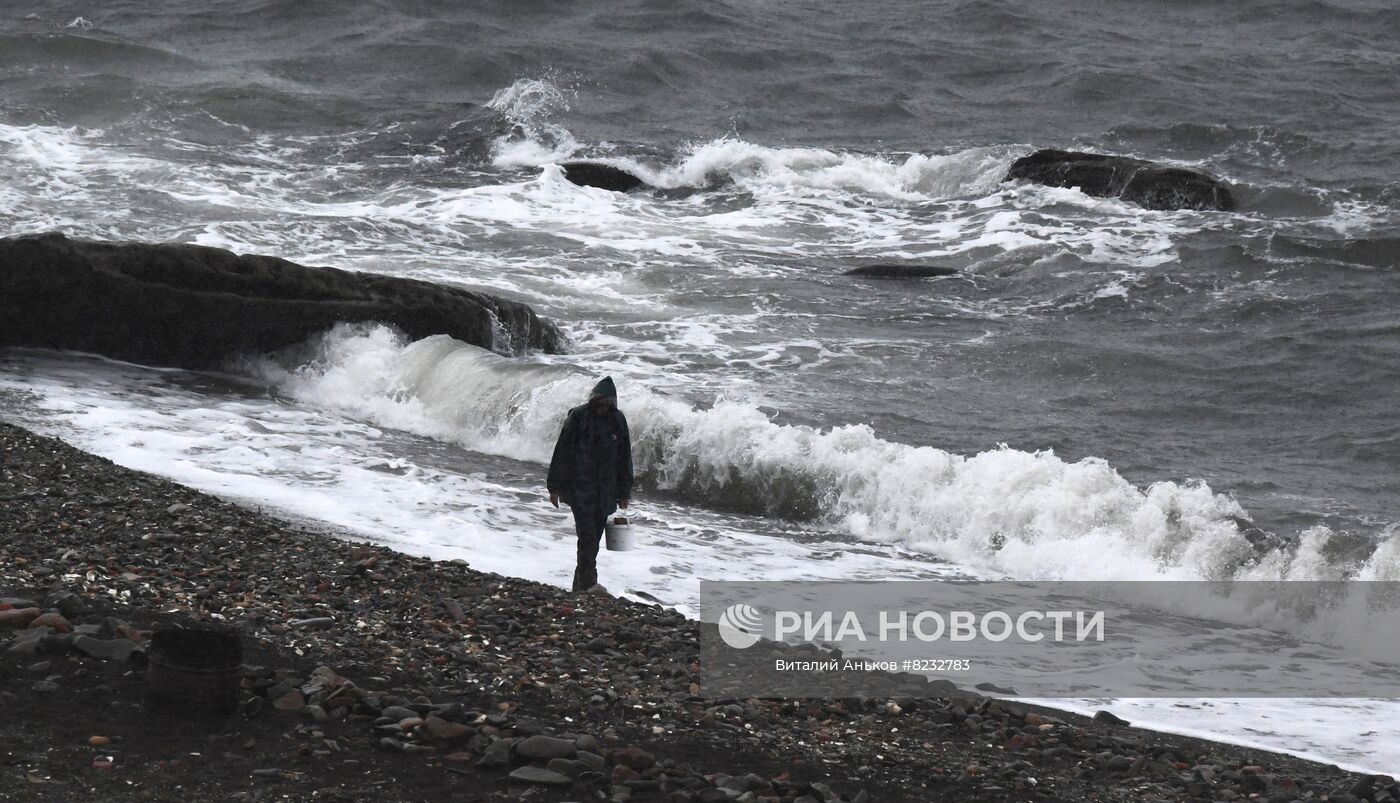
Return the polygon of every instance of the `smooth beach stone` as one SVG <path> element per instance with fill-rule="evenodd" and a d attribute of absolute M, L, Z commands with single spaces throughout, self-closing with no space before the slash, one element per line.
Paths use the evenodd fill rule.
<path fill-rule="evenodd" d="M 519 782 L 557 786 L 565 786 L 573 784 L 572 778 L 550 769 L 533 766 L 525 766 L 513 770 L 508 777 L 512 780 Z"/>

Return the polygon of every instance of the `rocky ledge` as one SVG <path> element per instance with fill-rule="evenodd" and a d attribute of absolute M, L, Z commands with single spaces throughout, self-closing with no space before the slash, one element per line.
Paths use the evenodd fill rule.
<path fill-rule="evenodd" d="M 1043 149 L 1016 160 L 1009 169 L 1006 180 L 1025 180 L 1051 186 L 1076 188 L 1087 195 L 1118 198 L 1153 210 L 1233 210 L 1236 206 L 1235 197 L 1223 182 L 1202 172 L 1166 166 L 1138 159 L 1102 154 Z"/>
<path fill-rule="evenodd" d="M 436 562 L 298 527 L 84 453 L 61 442 L 0 423 L 0 800 L 38 800 L 637 801 L 830 803 L 834 801 L 1112 801 L 1261 800 L 1397 801 L 1400 790 L 1389 777 L 1358 775 L 1291 757 L 1136 729 L 1106 713 L 1093 719 L 966 694 L 937 699 L 823 700 L 716 700 L 699 697 L 698 624 L 666 609 L 473 571 L 465 562 Z M 236 713 L 221 720 L 142 706 L 149 632 L 179 623 L 214 623 L 242 634 L 244 663 Z"/>
<path fill-rule="evenodd" d="M 272 352 L 299 344 L 339 322 L 377 321 L 395 326 L 416 339 L 439 333 L 504 354 L 520 354 L 532 348 L 556 353 L 563 346 L 559 330 L 524 304 L 469 290 L 398 277 L 305 266 L 270 256 L 240 255 L 221 249 L 183 244 L 112 243 L 77 240 L 55 233 L 0 239 L 0 345 L 85 351 L 142 364 L 201 369 L 219 369 L 234 357 Z"/>

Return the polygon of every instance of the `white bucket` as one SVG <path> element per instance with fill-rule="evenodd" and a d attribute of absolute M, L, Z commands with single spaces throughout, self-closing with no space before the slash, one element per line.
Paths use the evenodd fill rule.
<path fill-rule="evenodd" d="M 622 516 L 617 516 L 609 519 L 605 527 L 605 542 L 607 551 L 629 551 L 635 548 L 636 542 L 632 527 L 626 518 Z"/>

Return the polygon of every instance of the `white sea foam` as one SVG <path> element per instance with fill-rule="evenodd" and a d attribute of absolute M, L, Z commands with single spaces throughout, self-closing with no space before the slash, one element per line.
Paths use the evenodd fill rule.
<path fill-rule="evenodd" d="M 1065 190 L 1003 186 L 998 182 L 1015 147 L 980 148 L 945 154 L 859 154 L 819 149 L 779 148 L 728 139 L 693 146 L 668 164 L 649 166 L 622 159 L 664 187 L 700 186 L 721 175 L 728 190 L 673 197 L 614 193 L 569 185 L 553 162 L 576 152 L 571 137 L 552 120 L 570 96 L 547 80 L 521 80 L 498 93 L 491 105 L 513 128 L 496 143 L 496 157 L 517 164 L 541 162 L 540 175 L 523 181 L 473 181 L 464 186 L 365 183 L 366 165 L 307 163 L 307 142 L 261 138 L 229 149 L 226 164 L 176 142 L 161 159 L 109 143 L 101 131 L 37 126 L 0 126 L 0 171 L 10 176 L 2 191 L 13 232 L 64 229 L 75 235 L 187 240 L 241 251 L 271 253 L 305 262 L 420 275 L 437 280 L 470 275 L 474 281 L 587 320 L 601 308 L 667 307 L 666 299 L 638 281 L 639 275 L 670 265 L 703 266 L 714 274 L 753 277 L 812 271 L 811 263 L 843 259 L 932 260 L 984 253 L 1072 253 L 1091 261 L 1152 265 L 1169 259 L 1182 222 Z M 479 250 L 496 241 L 559 243 L 554 257 L 523 260 Z M 714 203 L 736 191 L 749 193 L 746 201 Z M 92 207 L 106 210 L 100 220 L 81 212 Z M 1053 204 L 1058 215 L 1047 218 L 1036 210 Z M 1019 269 L 1030 260 L 1007 259 Z"/>
<path fill-rule="evenodd" d="M 859 154 L 812 148 L 776 148 L 724 137 L 692 148 L 673 166 L 654 171 L 638 163 L 629 164 L 652 183 L 664 187 L 707 187 L 722 179 L 733 181 L 745 189 L 834 190 L 911 201 L 924 201 L 983 197 L 996 191 L 1018 149 L 1011 147 L 973 148 L 944 155 L 914 154 Z"/>
<path fill-rule="evenodd" d="M 573 567 L 573 533 L 566 511 L 551 508 L 544 499 L 540 465 L 439 445 L 367 419 L 430 427 L 443 438 L 478 439 L 505 452 L 513 448 L 511 425 L 477 429 L 472 419 L 525 412 L 505 394 L 476 399 L 459 411 L 458 424 L 424 419 L 424 406 L 393 381 L 359 383 L 353 372 L 391 374 L 385 361 L 403 355 L 383 329 L 364 333 L 375 345 L 354 356 L 295 376 L 265 367 L 288 386 L 323 404 L 301 405 L 227 387 L 209 389 L 207 379 L 186 387 L 181 371 L 160 371 L 93 358 L 26 356 L 0 361 L 0 396 L 7 400 L 2 416 L 63 437 L 117 462 L 260 507 L 329 524 L 416 555 L 466 559 L 477 569 L 567 586 Z M 784 529 L 761 519 L 645 498 L 631 511 L 644 545 L 621 562 L 602 555 L 606 585 L 618 592 L 642 592 L 695 616 L 699 578 L 798 579 L 850 579 L 967 577 L 967 572 L 920 556 L 817 537 L 792 539 Z M 470 348 L 453 361 L 454 344 L 431 344 L 452 368 L 414 384 L 436 408 L 447 403 L 431 391 L 453 392 L 448 376 L 491 378 Z M 534 368 L 576 391 L 577 374 L 540 364 Z M 407 372 L 434 364 L 427 359 Z M 10 404 L 17 396 L 34 401 Z"/>

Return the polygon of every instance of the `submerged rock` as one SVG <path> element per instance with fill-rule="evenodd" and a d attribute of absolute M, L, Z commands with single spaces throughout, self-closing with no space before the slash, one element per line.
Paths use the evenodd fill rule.
<path fill-rule="evenodd" d="M 111 243 L 77 240 L 56 233 L 0 239 L 0 345 L 85 351 L 139 363 L 190 368 L 219 368 L 236 356 L 262 354 L 294 346 L 340 322 L 381 322 L 398 328 L 414 339 L 440 334 L 503 353 L 522 353 L 531 348 L 556 353 L 563 343 L 558 329 L 523 304 L 468 290 L 398 277 L 303 266 L 275 257 L 235 254 L 226 250 L 186 244 Z"/>
<path fill-rule="evenodd" d="M 643 179 L 623 169 L 602 163 L 592 162 L 567 162 L 560 165 L 567 180 L 577 185 L 599 188 L 619 192 L 628 192 L 647 185 Z"/>
<path fill-rule="evenodd" d="M 933 265 L 914 265 L 890 263 L 878 263 L 860 266 L 846 271 L 844 275 L 869 277 L 905 279 L 912 278 L 928 278 L 954 275 L 959 272 L 956 268 Z"/>
<path fill-rule="evenodd" d="M 1097 723 L 1126 727 L 1130 725 L 1128 721 L 1121 718 L 1106 710 L 1099 710 L 1093 715 L 1092 720 Z"/>
<path fill-rule="evenodd" d="M 1016 160 L 1010 168 L 1005 180 L 1026 180 L 1051 186 L 1075 188 L 1091 196 L 1116 198 L 1156 210 L 1192 209 L 1232 211 L 1236 205 L 1233 195 L 1221 181 L 1201 172 L 1164 166 L 1138 159 L 1100 154 L 1045 149 Z"/>

